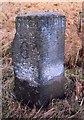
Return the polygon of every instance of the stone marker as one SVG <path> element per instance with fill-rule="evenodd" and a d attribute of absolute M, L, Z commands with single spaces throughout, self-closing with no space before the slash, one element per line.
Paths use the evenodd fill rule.
<path fill-rule="evenodd" d="M 53 13 L 55 12 L 44 12 L 40 13 L 33 13 L 17 16 L 16 21 L 16 32 L 14 40 L 12 45 L 13 57 L 13 61 L 15 77 L 15 91 L 16 97 L 20 100 L 25 101 L 23 102 L 28 102 L 28 104 L 45 105 L 52 99 L 55 98 L 60 98 L 64 97 L 64 92 L 65 82 L 66 80 L 64 76 L 64 49 L 65 29 L 65 21 L 66 23 L 65 17 L 64 15 Z"/>

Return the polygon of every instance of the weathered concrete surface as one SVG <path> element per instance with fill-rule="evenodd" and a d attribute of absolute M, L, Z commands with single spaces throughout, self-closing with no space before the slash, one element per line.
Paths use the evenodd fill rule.
<path fill-rule="evenodd" d="M 38 104 L 42 105 L 48 102 L 50 99 L 58 97 L 62 98 L 64 95 L 65 78 L 64 75 L 64 50 L 65 22 L 66 22 L 65 17 L 64 15 L 53 13 L 55 12 L 44 12 L 40 13 L 34 13 L 18 16 L 17 15 L 16 22 L 16 32 L 12 47 L 13 47 L 13 60 L 15 76 L 15 91 L 17 98 L 18 98 L 30 103 Z"/>

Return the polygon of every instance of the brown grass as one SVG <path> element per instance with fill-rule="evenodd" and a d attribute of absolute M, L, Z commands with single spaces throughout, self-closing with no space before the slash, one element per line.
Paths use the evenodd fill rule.
<path fill-rule="evenodd" d="M 83 61 L 81 57 L 79 49 L 80 49 L 81 33 L 78 34 L 77 31 L 77 24 L 78 14 L 81 8 L 82 3 L 76 3 L 64 4 L 66 3 L 60 4 L 55 3 L 49 4 L 50 3 L 43 4 L 45 3 L 31 4 L 24 3 L 26 4 L 21 3 L 15 4 L 17 3 L 6 3 L 4 4 L 0 4 L 0 5 L 3 9 L 3 11 L 0 15 L 2 19 L 2 31 L 0 31 L 0 32 L 2 36 L 2 58 L 0 58 L 0 60 L 2 60 L 2 104 L 2 118 L 5 119 L 7 118 L 8 119 L 10 118 L 15 119 L 17 118 L 18 120 L 22 118 L 24 119 L 31 120 L 45 120 L 43 119 L 52 120 L 56 120 L 61 119 L 66 120 L 70 119 L 79 120 L 83 120 L 84 118 L 84 77 L 82 74 L 82 64 L 81 64 Z M 18 102 L 13 92 L 14 84 L 14 80 L 13 82 L 14 77 L 13 70 L 11 54 L 11 48 L 10 44 L 13 39 L 15 31 L 15 17 L 17 16 L 19 7 L 22 7 L 25 13 L 35 11 L 54 11 L 66 15 L 67 19 L 66 41 L 65 50 L 65 58 L 66 63 L 65 74 L 66 77 L 73 80 L 74 82 L 74 90 L 68 91 L 66 89 L 66 93 L 67 95 L 65 99 L 61 100 L 58 99 L 56 100 L 53 99 L 51 103 L 44 109 L 42 107 L 38 110 L 34 105 L 32 109 L 30 108 L 26 105 L 22 105 L 21 102 Z M 81 92 L 79 95 L 77 100 L 75 99 L 76 95 L 76 91 L 79 86 L 77 88 L 76 84 L 77 80 L 82 86 L 82 91 L 79 92 Z M 71 96 L 68 98 L 68 93 L 70 93 L 72 92 Z M 1 49 L 0 51 L 0 57 L 1 55 Z M 14 7 L 16 9 L 11 9 Z M 62 7 L 63 9 L 63 10 L 61 9 Z M 73 34 L 74 31 L 74 36 Z M 73 33 L 72 31 L 73 29 Z M 75 51 L 74 49 L 75 47 Z"/>
<path fill-rule="evenodd" d="M 81 97 L 80 95 L 78 100 L 75 99 L 76 93 L 76 80 L 78 81 L 82 81 L 82 83 L 84 83 L 82 75 L 82 68 L 77 66 L 76 66 L 72 69 L 68 69 L 66 66 L 65 72 L 65 76 L 68 78 L 73 80 L 74 82 L 74 90 L 68 91 L 66 89 L 66 93 L 68 94 L 69 92 L 71 95 L 68 99 L 67 95 L 66 98 L 62 100 L 56 99 L 58 100 L 54 100 L 54 98 L 52 101 L 45 109 L 41 107 L 40 109 L 37 109 L 36 106 L 33 106 L 33 108 L 29 108 L 26 104 L 24 105 L 20 104 L 22 103 L 17 101 L 15 96 L 13 92 L 14 84 L 13 78 L 14 80 L 14 78 L 12 62 L 11 55 L 11 47 L 9 46 L 10 47 L 6 50 L 5 57 L 3 60 L 3 67 L 2 74 L 3 72 L 2 86 L 3 90 L 2 88 L 2 117 L 3 119 L 10 118 L 14 119 L 16 118 L 21 119 L 21 118 L 25 119 L 34 120 L 32 119 L 43 120 L 45 119 L 52 120 L 50 119 L 55 120 L 61 119 L 65 120 L 74 118 L 73 119 L 83 120 L 84 118 L 84 106 L 83 93 Z M 71 92 L 72 92 L 74 93 L 71 94 Z"/>
<path fill-rule="evenodd" d="M 82 45 L 81 46 L 82 38 L 81 40 L 82 33 L 78 33 L 78 21 L 79 11 L 83 10 L 82 9 L 82 2 L 73 2 L 65 3 L 67 2 L 63 3 L 63 2 L 58 3 L 54 2 L 50 3 L 49 2 L 41 3 L 43 2 L 33 3 L 29 2 L 21 3 L 17 2 L 19 3 L 4 2 L 6 3 L 1 3 L 0 6 L 2 9 L 2 11 L 0 11 L 0 19 L 1 17 L 0 24 L 1 24 L 0 27 L 2 30 L 1 29 L 0 34 L 2 35 L 2 39 L 3 49 L 5 46 L 5 50 L 8 45 L 10 41 L 11 42 L 13 40 L 16 29 L 15 31 L 15 19 L 18 14 L 19 14 L 20 11 L 20 7 L 22 9 L 23 13 L 37 12 L 41 12 L 46 11 L 46 12 L 51 11 L 56 12 L 62 14 L 64 14 L 66 17 L 66 29 L 65 46 L 65 61 L 70 63 L 72 67 L 75 63 L 76 59 L 78 55 L 79 50 L 81 49 Z"/>

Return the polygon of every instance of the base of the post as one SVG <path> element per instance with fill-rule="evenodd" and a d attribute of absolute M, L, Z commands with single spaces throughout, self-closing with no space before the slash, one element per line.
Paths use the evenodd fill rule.
<path fill-rule="evenodd" d="M 40 99 L 41 105 L 45 106 L 47 104 L 52 101 L 52 99 L 60 98 L 61 99 L 65 97 L 65 87 L 68 81 L 67 80 L 64 76 L 60 76 L 62 77 L 56 77 L 51 80 L 50 80 L 43 85 L 41 86 L 40 91 Z"/>
<path fill-rule="evenodd" d="M 23 81 L 17 78 L 15 78 L 15 85 L 14 92 L 17 100 L 18 100 L 19 102 L 20 100 L 23 105 L 24 103 L 30 106 L 30 107 L 34 105 L 33 104 L 37 105 L 38 104 L 39 92 L 39 86 L 30 86 L 28 81 L 23 80 L 25 81 Z"/>
<path fill-rule="evenodd" d="M 61 77 L 56 77 L 53 79 L 47 82 L 40 86 L 30 86 L 28 82 L 24 80 L 25 81 L 22 81 L 17 78 L 15 78 L 15 87 L 14 91 L 17 99 L 23 103 L 25 103 L 29 105 L 30 106 L 37 105 L 35 106 L 41 107 L 39 106 L 44 106 L 44 107 L 54 99 L 58 98 L 63 99 L 65 96 L 66 85 L 70 86 L 70 81 L 68 80 L 63 76 Z"/>

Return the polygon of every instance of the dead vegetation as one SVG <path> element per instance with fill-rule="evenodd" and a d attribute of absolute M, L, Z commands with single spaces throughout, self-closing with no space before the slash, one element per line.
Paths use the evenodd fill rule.
<path fill-rule="evenodd" d="M 50 5 L 49 3 L 45 9 L 46 3 L 45 5 L 37 4 L 24 4 L 26 5 L 19 4 L 17 5 L 12 3 L 8 3 L 7 6 L 2 4 L 3 8 L 3 13 L 1 14 L 3 18 L 3 28 L 1 33 L 2 35 L 2 59 L 2 118 L 4 119 L 8 118 L 8 119 L 12 118 L 13 119 L 17 119 L 42 120 L 46 119 L 51 120 L 57 120 L 61 119 L 66 120 L 72 119 L 77 120 L 83 120 L 84 118 L 84 77 L 82 74 L 82 64 L 81 64 L 83 61 L 82 56 L 78 48 L 80 48 L 79 36 L 81 40 L 81 32 L 78 36 L 77 33 L 77 22 L 78 12 L 77 14 L 75 13 L 79 11 L 81 5 L 76 4 L 76 3 L 66 10 L 66 7 L 70 6 L 71 4 L 70 5 L 66 5 L 63 10 L 61 9 L 58 10 L 59 7 L 56 9 L 55 7 L 59 6 L 63 6 L 62 5 L 55 3 L 57 4 L 52 4 L 50 8 L 49 5 Z M 30 108 L 26 105 L 22 105 L 21 102 L 18 102 L 13 92 L 14 84 L 14 80 L 13 82 L 14 77 L 13 70 L 11 54 L 11 47 L 10 43 L 13 38 L 15 32 L 14 27 L 14 18 L 17 14 L 18 13 L 17 9 L 20 5 L 24 7 L 24 11 L 27 12 L 28 10 L 32 11 L 47 11 L 50 9 L 57 12 L 58 11 L 64 13 L 67 17 L 68 21 L 67 24 L 66 43 L 69 46 L 66 46 L 65 51 L 66 51 L 65 54 L 67 57 L 65 57 L 65 62 L 66 60 L 65 67 L 65 76 L 73 81 L 73 92 L 71 88 L 71 90 L 66 89 L 66 95 L 65 99 L 61 100 L 58 99 L 56 100 L 53 99 L 47 107 L 48 108 L 44 109 L 42 107 L 38 110 L 35 105 L 33 108 Z M 13 11 L 11 11 L 11 9 L 14 5 L 15 7 L 15 12 Z M 70 12 L 69 16 L 68 17 L 68 12 L 69 10 L 73 10 L 74 12 Z M 5 7 L 8 8 L 8 13 L 6 13 L 5 8 Z M 74 13 L 76 18 L 74 20 L 76 21 L 70 20 L 74 18 Z M 74 35 L 74 36 L 71 34 L 72 30 L 73 28 Z M 74 51 L 75 46 L 73 45 L 77 45 L 75 50 Z M 75 6 L 77 9 L 75 10 L 77 11 L 74 11 Z M 36 6 L 37 7 L 40 8 L 37 10 Z M 9 20 L 10 22 L 12 24 L 9 24 Z M 6 33 L 5 35 L 3 34 Z M 76 39 L 78 40 L 73 40 Z M 71 50 L 71 55 L 70 53 Z M 72 15 L 73 13 L 73 17 Z M 68 49 L 69 47 L 69 51 Z"/>
<path fill-rule="evenodd" d="M 78 2 L 64 3 L 62 2 L 58 3 L 48 3 L 50 2 L 40 3 L 42 2 L 34 3 L 29 2 L 27 3 L 14 3 L 8 2 L 10 3 L 1 3 L 0 6 L 2 8 L 2 12 L 0 9 L 0 19 L 1 17 L 0 24 L 0 29 L 1 27 L 0 33 L 2 36 L 2 40 L 3 50 L 5 46 L 5 50 L 7 47 L 13 39 L 14 38 L 15 30 L 15 19 L 18 14 L 23 13 L 36 12 L 40 12 L 47 11 L 45 12 L 51 11 L 63 14 L 66 16 L 66 29 L 65 46 L 65 60 L 67 64 L 70 63 L 72 67 L 74 65 L 78 56 L 79 50 L 80 50 L 82 46 L 81 45 L 82 40 L 81 37 L 81 33 L 78 33 L 78 19 L 79 13 L 82 9 L 82 3 L 80 2 L 76 3 Z M 12 9 L 13 8 L 15 9 Z"/>
<path fill-rule="evenodd" d="M 2 85 L 2 118 L 4 119 L 9 118 L 16 119 L 22 119 L 22 118 L 31 120 L 36 119 L 42 120 L 45 119 L 52 120 L 50 119 L 56 120 L 61 119 L 65 120 L 70 119 L 74 119 L 83 120 L 84 118 L 84 82 L 82 74 L 82 66 L 77 66 L 70 68 L 68 64 L 65 69 L 65 76 L 73 81 L 73 89 L 69 90 L 71 89 L 66 88 L 66 95 L 65 99 L 61 100 L 57 99 L 58 100 L 53 99 L 47 107 L 46 109 L 43 108 L 37 109 L 36 106 L 33 106 L 33 108 L 30 108 L 26 105 L 28 104 L 22 105 L 21 102 L 18 102 L 14 94 L 13 90 L 14 86 L 14 82 L 13 80 L 14 78 L 13 69 L 11 55 L 11 46 L 9 46 L 7 50 L 4 53 L 5 58 L 4 58 L 2 63 L 3 65 L 2 74 L 3 72 Z"/>

